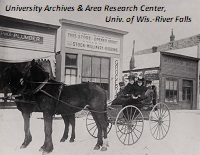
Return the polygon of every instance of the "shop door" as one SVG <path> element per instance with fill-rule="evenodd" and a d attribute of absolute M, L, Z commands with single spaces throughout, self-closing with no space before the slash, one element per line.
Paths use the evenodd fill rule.
<path fill-rule="evenodd" d="M 182 109 L 192 109 L 192 105 L 193 101 L 192 96 L 192 89 L 193 89 L 192 85 L 192 81 L 186 80 L 184 80 L 183 83 L 183 100 Z"/>

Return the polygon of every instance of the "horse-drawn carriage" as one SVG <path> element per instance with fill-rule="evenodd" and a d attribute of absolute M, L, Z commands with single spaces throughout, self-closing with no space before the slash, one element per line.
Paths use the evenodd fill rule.
<path fill-rule="evenodd" d="M 117 136 L 121 143 L 125 145 L 131 145 L 137 142 L 140 138 L 143 132 L 144 126 L 144 121 L 149 121 L 150 130 L 152 135 L 155 139 L 160 140 L 164 138 L 167 134 L 169 130 L 170 126 L 170 112 L 166 104 L 162 103 L 152 104 L 153 100 L 157 100 L 155 98 L 151 98 L 153 99 L 147 103 L 140 103 L 140 105 L 134 105 L 134 102 L 131 106 L 130 104 L 126 106 L 118 105 L 112 105 L 112 102 L 108 104 L 107 110 L 108 116 L 108 120 L 109 126 L 108 124 L 107 132 L 109 133 L 111 129 L 113 124 L 115 125 L 115 129 Z M 97 128 L 95 123 L 92 117 L 90 112 L 88 112 L 86 119 L 86 124 L 87 130 L 91 136 L 96 137 L 97 137 Z"/>
<path fill-rule="evenodd" d="M 42 66 L 33 60 L 27 68 L 27 70 L 24 75 L 14 66 L 10 66 L 4 69 L 0 77 L 0 88 L 9 87 L 14 95 L 20 100 L 16 100 L 17 107 L 22 113 L 24 120 L 24 124 L 25 138 L 21 148 L 27 147 L 32 140 L 30 129 L 30 117 L 31 113 L 38 109 L 38 112 L 43 112 L 44 119 L 45 139 L 44 144 L 40 149 L 45 153 L 49 153 L 53 150 L 52 133 L 52 125 L 53 115 L 60 113 L 65 123 L 65 130 L 61 142 L 63 142 L 68 138 L 69 124 L 71 121 L 72 128 L 72 132 L 70 141 L 73 142 L 75 137 L 75 113 L 81 110 L 86 106 L 88 107 L 89 111 L 86 118 L 86 125 L 88 132 L 94 137 L 98 137 L 97 142 L 94 148 L 95 150 L 100 149 L 104 151 L 107 150 L 107 135 L 110 131 L 113 124 L 115 124 L 116 132 L 117 136 L 122 143 L 126 145 L 132 145 L 138 141 L 142 134 L 144 126 L 144 120 L 149 119 L 150 129 L 153 137 L 159 140 L 164 138 L 168 133 L 170 125 L 170 111 L 164 103 L 159 103 L 153 106 L 151 110 L 142 107 L 149 107 L 153 104 L 150 102 L 138 107 L 134 105 L 129 105 L 125 106 L 119 105 L 113 105 L 107 106 L 106 101 L 107 101 L 106 92 L 100 87 L 92 83 L 89 83 L 67 86 L 62 83 L 49 79 L 49 75 Z"/>

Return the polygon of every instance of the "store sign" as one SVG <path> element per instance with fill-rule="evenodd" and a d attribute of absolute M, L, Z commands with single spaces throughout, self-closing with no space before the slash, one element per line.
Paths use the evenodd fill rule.
<path fill-rule="evenodd" d="M 120 52 L 120 40 L 119 38 L 115 38 L 102 35 L 94 34 L 85 32 L 69 30 L 66 30 L 66 41 L 65 46 L 67 47 L 80 49 L 96 51 L 102 52 L 119 54 Z"/>
<path fill-rule="evenodd" d="M 31 35 L 24 34 L 12 32 L 0 30 L 0 38 L 11 39 L 13 39 L 23 41 L 28 41 L 42 44 L 43 42 L 43 37 Z"/>
<path fill-rule="evenodd" d="M 158 80 L 159 79 L 159 75 L 158 70 L 148 70 L 144 72 L 144 76 L 146 80 L 147 79 Z"/>
<path fill-rule="evenodd" d="M 114 78 L 113 76 L 114 80 L 113 82 L 114 90 L 113 88 L 114 92 L 113 91 L 114 96 L 113 94 L 114 98 L 115 98 L 120 88 L 119 89 L 119 84 L 120 80 L 119 82 L 120 72 L 120 60 L 116 58 L 113 59 L 114 65 L 113 63 L 114 67 L 113 65 L 114 69 Z"/>

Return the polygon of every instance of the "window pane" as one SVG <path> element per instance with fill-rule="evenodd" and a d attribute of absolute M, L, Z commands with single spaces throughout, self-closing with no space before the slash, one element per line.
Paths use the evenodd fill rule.
<path fill-rule="evenodd" d="M 76 84 L 76 76 L 73 76 L 72 74 L 71 79 L 71 84 Z"/>
<path fill-rule="evenodd" d="M 109 59 L 102 58 L 101 61 L 101 77 L 104 78 L 109 78 Z"/>
<path fill-rule="evenodd" d="M 177 81 L 174 81 L 174 90 L 177 90 Z"/>
<path fill-rule="evenodd" d="M 66 54 L 65 63 L 66 66 L 77 66 L 77 55 L 73 54 Z"/>
<path fill-rule="evenodd" d="M 7 96 L 11 96 L 12 94 L 13 93 L 8 93 Z M 7 102 L 15 102 L 12 100 L 7 100 Z"/>
<path fill-rule="evenodd" d="M 169 82 L 170 81 L 166 80 L 166 89 L 169 89 Z"/>
<path fill-rule="evenodd" d="M 93 57 L 92 60 L 92 77 L 100 77 L 100 58 Z"/>
<path fill-rule="evenodd" d="M 71 69 L 71 75 L 76 75 L 76 69 Z"/>
<path fill-rule="evenodd" d="M 82 76 L 85 77 L 91 77 L 91 57 L 85 56 L 83 56 L 83 63 Z"/>
<path fill-rule="evenodd" d="M 0 97 L 4 97 L 4 93 L 0 93 Z M 4 100 L 2 99 L 0 99 L 0 102 L 4 102 Z"/>
<path fill-rule="evenodd" d="M 70 75 L 70 69 L 66 69 L 66 74 Z"/>
<path fill-rule="evenodd" d="M 66 75 L 65 78 L 65 84 L 70 85 L 70 75 Z"/>
<path fill-rule="evenodd" d="M 170 86 L 170 90 L 174 90 L 173 82 L 174 83 L 173 81 L 169 81 L 169 86 L 170 84 L 169 88 Z"/>

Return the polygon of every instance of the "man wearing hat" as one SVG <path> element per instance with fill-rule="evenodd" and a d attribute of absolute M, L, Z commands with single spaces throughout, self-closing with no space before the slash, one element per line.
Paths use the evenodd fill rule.
<path fill-rule="evenodd" d="M 140 102 L 143 104 L 150 104 L 152 102 L 154 94 L 154 90 L 152 88 L 152 80 L 147 79 L 146 82 L 146 90 L 144 96 L 146 97 Z"/>

